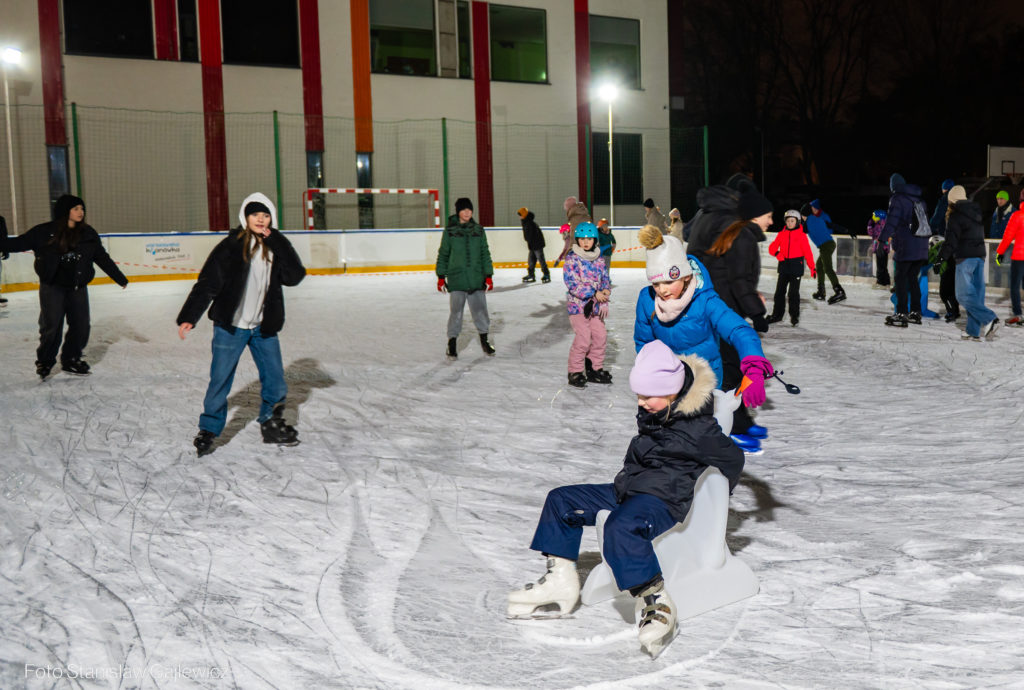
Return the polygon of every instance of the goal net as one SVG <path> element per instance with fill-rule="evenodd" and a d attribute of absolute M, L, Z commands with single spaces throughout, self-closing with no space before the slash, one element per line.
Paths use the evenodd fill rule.
<path fill-rule="evenodd" d="M 384 229 L 437 228 L 441 226 L 438 189 L 394 188 L 309 188 L 304 191 L 302 203 L 305 210 L 305 226 L 307 230 L 315 230 L 318 213 L 322 213 L 324 221 L 323 229 L 352 229 L 361 228 Z M 365 201 L 367 195 L 371 195 L 369 203 Z M 365 200 L 360 204 L 361 197 Z"/>

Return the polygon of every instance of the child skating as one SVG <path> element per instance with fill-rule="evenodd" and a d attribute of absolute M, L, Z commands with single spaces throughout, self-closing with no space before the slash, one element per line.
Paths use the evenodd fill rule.
<path fill-rule="evenodd" d="M 815 261 L 808 238 L 801 226 L 801 213 L 792 209 L 785 212 L 785 225 L 770 245 L 769 252 L 778 259 L 778 277 L 774 298 L 772 314 L 766 319 L 770 323 L 776 323 L 784 318 L 788 301 L 791 322 L 793 326 L 797 326 L 799 321 L 800 305 L 799 289 L 805 261 L 809 269 L 812 279 L 816 277 Z"/>
<path fill-rule="evenodd" d="M 607 334 L 604 322 L 608 312 L 610 293 L 610 284 L 605 260 L 598 245 L 598 231 L 592 222 L 582 222 L 576 227 L 574 244 L 566 258 L 563 270 L 563 279 L 567 288 L 568 314 L 575 336 L 570 348 L 568 367 L 568 384 L 583 389 L 588 381 L 601 384 L 611 383 L 611 374 L 603 369 L 607 339 Z M 592 368 L 586 368 L 586 360 L 590 360 Z"/>
<path fill-rule="evenodd" d="M 571 485 L 552 490 L 547 496 L 530 548 L 547 556 L 547 573 L 539 580 L 509 594 L 507 615 L 512 618 L 544 615 L 538 610 L 555 604 L 559 616 L 571 613 L 580 598 L 580 584 L 576 566 L 584 526 L 594 526 L 599 510 L 612 511 L 604 526 L 604 555 L 620 589 L 634 595 L 638 637 L 643 650 L 656 657 L 672 639 L 676 629 L 676 606 L 665 588 L 660 565 L 652 544 L 653 539 L 685 519 L 692 502 L 696 480 L 709 465 L 718 468 L 734 488 L 744 465 L 744 454 L 726 437 L 713 416 L 713 392 L 718 378 L 707 362 L 696 356 L 677 356 L 663 342 L 655 340 L 641 348 L 628 380 L 638 399 L 637 421 L 638 431 L 629 444 L 622 467 L 612 483 Z"/>

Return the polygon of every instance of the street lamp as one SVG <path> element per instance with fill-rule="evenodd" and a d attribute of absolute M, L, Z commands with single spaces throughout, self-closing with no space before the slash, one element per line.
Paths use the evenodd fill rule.
<path fill-rule="evenodd" d="M 614 227 L 614 196 L 613 157 L 613 129 L 612 104 L 618 95 L 618 87 L 610 83 L 602 85 L 599 89 L 599 96 L 608 103 L 608 147 L 609 169 L 609 227 Z"/>
<path fill-rule="evenodd" d="M 11 122 L 10 101 L 8 81 L 7 66 L 20 64 L 22 55 L 21 51 L 10 47 L 4 47 L 0 52 L 0 67 L 2 67 L 6 125 L 6 137 L 11 195 L 12 222 L 13 234 L 18 235 L 18 227 L 17 206 Z"/>

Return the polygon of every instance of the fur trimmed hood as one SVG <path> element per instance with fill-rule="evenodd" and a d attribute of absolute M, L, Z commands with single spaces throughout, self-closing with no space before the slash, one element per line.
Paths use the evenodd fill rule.
<path fill-rule="evenodd" d="M 689 369 L 693 378 L 691 385 L 674 403 L 672 409 L 673 414 L 677 413 L 687 416 L 691 416 L 701 413 L 712 399 L 712 393 L 718 383 L 716 374 L 707 361 L 697 355 L 688 354 L 678 356 L 679 360 Z"/>

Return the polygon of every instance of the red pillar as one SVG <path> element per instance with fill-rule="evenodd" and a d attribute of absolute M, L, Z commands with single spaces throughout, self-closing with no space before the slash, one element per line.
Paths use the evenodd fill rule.
<path fill-rule="evenodd" d="M 493 164 L 491 129 L 490 74 L 489 55 L 489 14 L 488 3 L 477 0 L 472 2 L 472 21 L 473 69 L 475 103 L 478 198 L 474 202 L 477 220 L 481 225 L 490 226 L 494 224 Z M 445 213 L 451 213 L 451 209 L 446 209 Z"/>
<path fill-rule="evenodd" d="M 45 126 L 45 143 L 49 146 L 67 146 L 67 137 L 65 119 L 60 32 L 60 16 L 58 0 L 38 0 L 38 10 L 40 37 L 40 55 Z"/>
<path fill-rule="evenodd" d="M 177 61 L 179 57 L 177 30 L 177 15 L 176 0 L 153 0 L 156 59 L 163 60 Z"/>
<path fill-rule="evenodd" d="M 318 0 L 299 0 L 303 91 L 306 147 L 306 151 L 324 151 L 324 138 L 322 92 L 318 6 Z"/>
<path fill-rule="evenodd" d="M 208 212 L 209 230 L 214 231 L 232 228 L 227 197 L 227 172 L 220 18 L 219 0 L 198 0 L 198 16 L 200 41 L 206 153 Z"/>
<path fill-rule="evenodd" d="M 589 31 L 589 13 L 588 0 L 575 0 L 574 14 L 575 24 L 576 88 L 578 140 L 579 193 L 581 200 L 592 209 L 592 182 L 588 174 L 588 151 L 591 145 L 590 74 Z"/>

